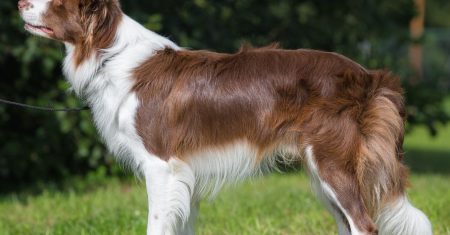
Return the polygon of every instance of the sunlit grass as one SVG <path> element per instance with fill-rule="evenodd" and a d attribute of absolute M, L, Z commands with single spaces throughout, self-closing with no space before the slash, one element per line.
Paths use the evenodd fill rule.
<path fill-rule="evenodd" d="M 406 162 L 414 173 L 440 173 L 450 175 L 450 125 L 445 126 L 440 126 L 438 135 L 434 137 L 430 136 L 426 128 L 424 127 L 416 127 L 405 140 Z"/>
<path fill-rule="evenodd" d="M 426 128 L 421 126 L 419 127 L 415 127 L 409 134 L 405 140 L 405 148 L 410 149 L 433 150 L 450 151 L 450 123 L 447 125 L 438 125 L 438 129 L 439 131 L 435 137 L 431 136 Z"/>

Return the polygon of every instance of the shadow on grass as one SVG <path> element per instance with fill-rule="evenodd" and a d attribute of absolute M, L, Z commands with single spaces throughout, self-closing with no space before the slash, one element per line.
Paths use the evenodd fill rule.
<path fill-rule="evenodd" d="M 450 174 L 450 151 L 440 150 L 434 150 L 412 149 L 406 149 L 405 162 L 410 168 L 411 173 L 425 173 L 446 174 Z"/>

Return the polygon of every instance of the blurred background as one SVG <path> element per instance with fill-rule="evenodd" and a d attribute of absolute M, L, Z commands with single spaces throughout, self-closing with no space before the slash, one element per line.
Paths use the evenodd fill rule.
<path fill-rule="evenodd" d="M 430 195 L 450 198 L 450 127 L 445 125 L 450 119 L 450 0 L 342 0 L 338 1 L 318 0 L 189 0 L 144 1 L 132 0 L 121 0 L 125 12 L 150 29 L 167 37 L 184 47 L 192 49 L 208 49 L 224 52 L 235 52 L 244 41 L 260 47 L 275 41 L 287 49 L 308 48 L 339 52 L 371 69 L 382 68 L 392 70 L 401 77 L 404 85 L 408 111 L 408 134 L 406 138 L 406 160 L 412 171 L 412 183 L 429 187 Z M 145 231 L 145 201 L 145 192 L 129 178 L 131 174 L 117 164 L 99 140 L 89 112 L 53 113 L 21 109 L 0 104 L 0 195 L 0 209 L 17 211 L 15 216 L 0 218 L 0 235 L 3 227 L 12 226 L 16 220 L 30 220 L 45 231 L 53 231 L 50 214 L 39 214 L 39 219 L 26 217 L 26 205 L 47 192 L 61 193 L 63 199 L 67 192 L 93 193 L 99 197 L 108 197 L 94 190 L 99 187 L 110 187 L 124 195 L 131 190 L 132 197 L 111 200 L 124 200 L 134 205 L 135 199 L 139 218 L 136 231 Z M 61 73 L 61 62 L 64 56 L 64 48 L 60 43 L 28 35 L 23 29 L 23 24 L 16 9 L 17 1 L 0 1 L 0 98 L 36 105 L 58 107 L 75 107 L 84 105 L 69 91 Z M 269 183 L 277 186 L 271 190 L 288 191 L 289 186 L 282 182 L 294 181 L 290 175 L 273 177 L 230 193 L 229 198 L 241 193 L 245 197 L 259 197 L 248 189 L 266 188 Z M 445 218 L 450 222 L 450 210 L 448 201 L 441 201 L 427 210 L 438 225 L 437 234 L 450 234 L 450 227 L 439 219 Z M 220 230 L 201 230 L 202 234 L 222 234 L 216 231 L 245 231 L 238 228 L 248 228 L 238 222 Z M 206 209 L 219 218 L 222 210 L 218 204 L 214 204 Z M 26 233 L 26 228 L 16 227 L 7 231 Z M 94 230 L 86 230 L 89 234 L 104 231 L 93 225 Z M 281 231 L 283 224 L 281 219 L 273 226 L 282 226 L 274 231 Z M 327 218 L 325 228 L 332 226 L 331 218 Z M 123 208 L 126 217 L 135 218 Z M 255 227 L 255 221 L 249 220 L 249 227 Z M 299 181 L 306 183 L 307 179 L 300 176 Z M 286 201 L 287 207 L 293 206 L 291 201 Z M 324 209 L 318 206 L 318 215 Z M 68 214 L 62 208 L 60 214 Z M 284 234 L 292 234 L 288 228 Z M 121 222 L 112 220 L 120 227 Z M 263 197 L 261 203 L 270 199 Z M 429 206 L 424 199 L 423 206 Z M 117 230 L 120 235 L 125 230 Z"/>

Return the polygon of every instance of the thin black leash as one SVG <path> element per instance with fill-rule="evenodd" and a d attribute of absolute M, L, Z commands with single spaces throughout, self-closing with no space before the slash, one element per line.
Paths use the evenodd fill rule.
<path fill-rule="evenodd" d="M 23 108 L 37 110 L 41 111 L 56 112 L 78 112 L 86 110 L 89 110 L 90 108 L 86 106 L 77 108 L 54 108 L 48 107 L 36 106 L 25 104 L 3 99 L 0 98 L 0 103 L 4 103 L 5 104 Z"/>

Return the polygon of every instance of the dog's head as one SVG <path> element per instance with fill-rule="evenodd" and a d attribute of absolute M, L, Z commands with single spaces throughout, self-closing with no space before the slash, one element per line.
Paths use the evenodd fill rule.
<path fill-rule="evenodd" d="M 105 47 L 105 44 L 111 43 L 122 15 L 118 0 L 19 0 L 18 5 L 21 16 L 25 22 L 25 29 L 33 34 L 57 40 L 76 45 L 81 45 L 84 47 L 91 47 L 100 48 Z"/>

